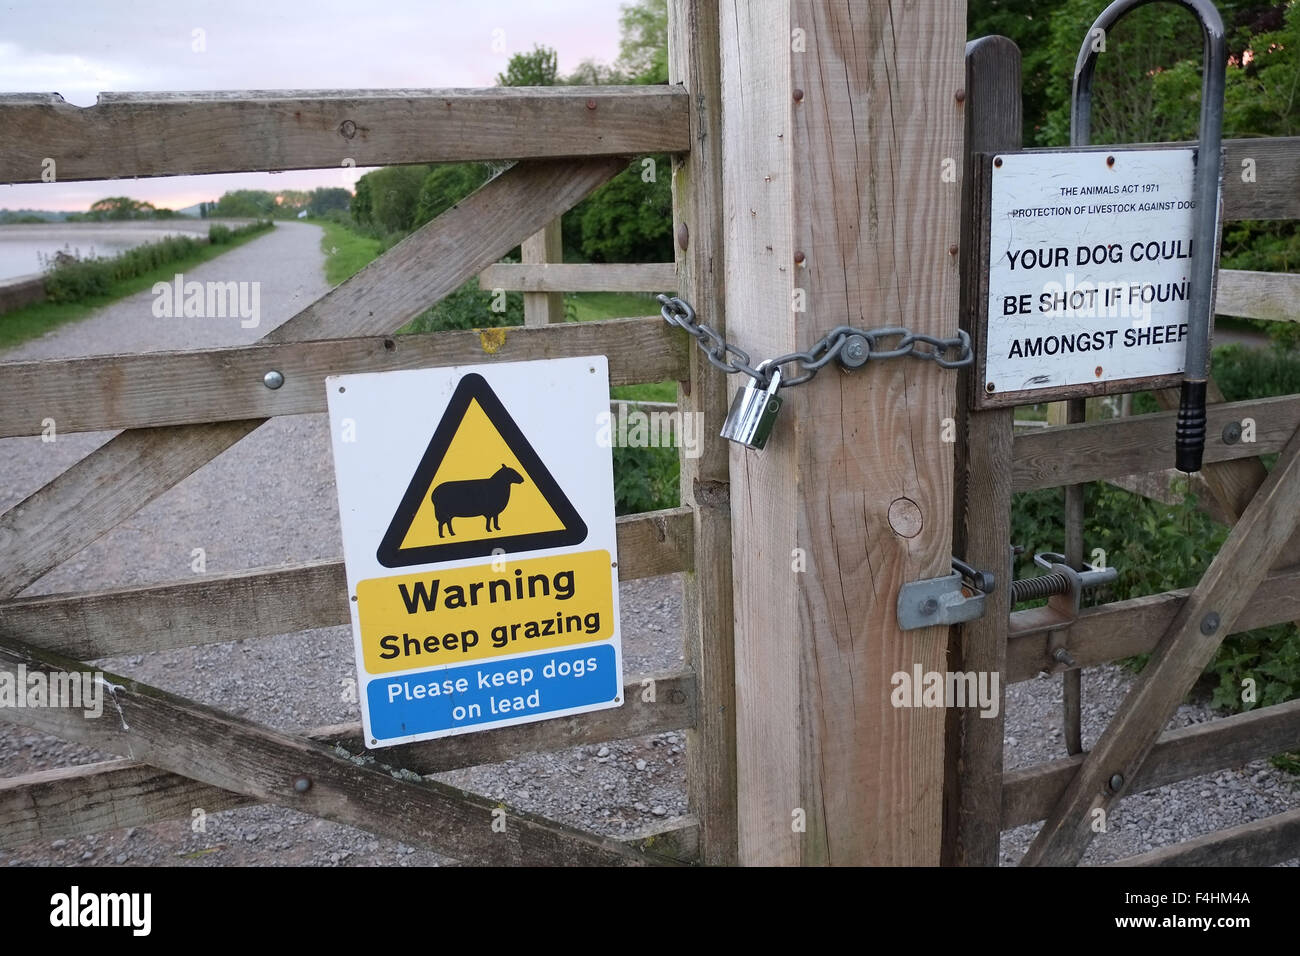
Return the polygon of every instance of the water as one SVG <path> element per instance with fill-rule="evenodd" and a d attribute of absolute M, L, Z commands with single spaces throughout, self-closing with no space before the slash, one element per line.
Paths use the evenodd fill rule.
<path fill-rule="evenodd" d="M 108 223 L 65 223 L 0 225 L 0 281 L 42 272 L 41 256 L 48 257 L 61 250 L 69 251 L 81 257 L 92 255 L 109 257 L 141 244 L 172 235 L 185 234 L 206 237 L 209 224 L 206 220 L 181 222 L 159 221 Z"/>

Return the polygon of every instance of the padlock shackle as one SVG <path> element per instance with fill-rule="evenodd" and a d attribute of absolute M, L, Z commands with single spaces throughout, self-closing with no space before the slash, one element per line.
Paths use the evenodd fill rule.
<path fill-rule="evenodd" d="M 1223 106 L 1227 59 L 1226 42 L 1222 18 L 1211 0 L 1116 0 L 1101 13 L 1091 27 L 1077 58 L 1073 81 L 1071 113 L 1071 148 L 1090 146 L 1091 90 L 1099 50 L 1094 39 L 1100 29 L 1103 38 L 1128 12 L 1152 2 L 1168 2 L 1186 8 L 1197 17 L 1203 33 L 1203 77 L 1194 187 L 1195 208 L 1185 367 L 1176 435 L 1176 468 L 1186 472 L 1200 471 L 1206 424 L 1205 401 L 1209 354 L 1209 336 L 1212 323 L 1215 256 L 1217 245 L 1219 187 L 1222 173 L 1221 153 Z"/>

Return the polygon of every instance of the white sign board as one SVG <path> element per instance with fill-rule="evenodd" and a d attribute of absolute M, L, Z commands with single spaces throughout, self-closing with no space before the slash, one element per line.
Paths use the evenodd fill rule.
<path fill-rule="evenodd" d="M 614 707 L 623 702 L 611 448 L 600 432 L 609 410 L 608 361 L 598 356 L 329 377 L 327 389 L 363 723 L 368 746 L 382 747 Z"/>
<path fill-rule="evenodd" d="M 987 396 L 1178 374 L 1183 370 L 1192 262 L 1194 152 L 1191 148 L 1006 154 L 995 158 L 990 196 L 988 314 L 983 342 L 983 391 Z"/>

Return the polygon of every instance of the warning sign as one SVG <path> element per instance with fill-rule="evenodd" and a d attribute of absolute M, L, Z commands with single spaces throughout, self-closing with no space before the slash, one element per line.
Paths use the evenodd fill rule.
<path fill-rule="evenodd" d="M 988 231 L 989 247 L 987 321 L 980 339 L 981 405 L 1012 404 L 1123 391 L 1174 381 L 1183 369 L 1193 253 L 1195 150 L 1182 148 L 1051 151 L 1000 154 L 993 160 Z"/>
<path fill-rule="evenodd" d="M 586 526 L 529 443 L 480 374 L 470 373 L 461 379 L 379 547 L 378 560 L 387 567 L 400 567 L 486 555 L 499 550 L 507 553 L 576 544 L 587 538 Z M 508 511 L 504 532 L 500 518 Z"/>
<path fill-rule="evenodd" d="M 621 705 L 621 664 L 611 450 L 599 440 L 602 417 L 609 410 L 606 358 L 599 357 L 331 377 L 327 384 L 363 721 L 370 747 L 381 747 Z"/>

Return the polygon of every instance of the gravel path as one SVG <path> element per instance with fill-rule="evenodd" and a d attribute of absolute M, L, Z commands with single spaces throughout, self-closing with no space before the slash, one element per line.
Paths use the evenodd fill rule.
<path fill-rule="evenodd" d="M 334 558 L 342 553 L 325 417 L 315 415 L 276 418 L 31 587 L 32 594 L 192 579 L 193 550 L 204 548 L 207 573 L 227 573 L 247 568 Z M 167 865 L 421 865 L 445 862 L 435 855 L 281 808 L 255 807 L 208 815 L 204 833 L 181 820 L 0 851 L 0 864 Z M 289 731 L 360 718 L 356 705 L 345 700 L 344 682 L 355 675 L 350 632 L 341 627 L 105 661 L 106 668 Z M 518 807 L 607 834 L 624 835 L 685 813 L 683 734 L 667 733 L 442 774 L 439 778 Z M 155 319 L 148 292 L 117 303 L 86 320 L 4 354 L 6 360 L 251 343 L 326 291 L 317 227 L 281 222 L 273 232 L 199 267 L 187 279 L 261 282 L 262 323 L 257 329 L 241 329 L 238 320 Z M 1103 862 L 1300 805 L 1296 781 L 1261 762 L 1126 799 L 1112 816 L 1111 830 L 1094 841 L 1086 862 Z M 664 672 L 681 666 L 680 581 L 672 576 L 625 583 L 621 592 L 625 661 L 628 674 Z M 1007 767 L 1015 768 L 1062 756 L 1059 679 L 1018 684 L 1008 689 Z M 61 436 L 54 444 L 34 439 L 0 439 L 0 510 L 7 509 L 110 437 L 102 434 Z M 0 724 L 0 777 L 102 759 L 89 749 Z M 1131 677 L 1115 667 L 1090 669 L 1085 677 L 1085 744 L 1091 742 L 1117 706 Z M 1004 863 L 1017 860 L 1032 837 L 1034 826 L 1003 834 Z M 1211 719 L 1203 704 L 1181 707 L 1173 726 Z"/>

